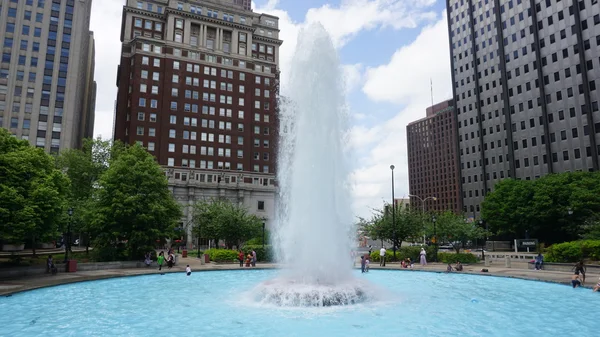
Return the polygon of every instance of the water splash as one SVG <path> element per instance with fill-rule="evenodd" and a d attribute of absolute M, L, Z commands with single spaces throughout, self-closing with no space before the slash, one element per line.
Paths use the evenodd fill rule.
<path fill-rule="evenodd" d="M 362 302 L 368 297 L 363 288 L 364 284 L 353 278 L 350 257 L 352 218 L 348 177 L 349 167 L 344 151 L 348 128 L 346 122 L 346 107 L 341 68 L 330 36 L 320 24 L 314 24 L 300 32 L 287 89 L 288 96 L 280 99 L 280 144 L 278 173 L 279 195 L 277 207 L 279 225 L 275 232 L 276 251 L 280 261 L 287 266 L 279 279 L 261 284 L 255 291 L 259 301 L 284 306 L 319 306 L 346 305 Z"/>

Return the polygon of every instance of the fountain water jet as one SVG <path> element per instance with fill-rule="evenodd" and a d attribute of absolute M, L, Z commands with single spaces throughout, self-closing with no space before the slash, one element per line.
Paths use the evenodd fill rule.
<path fill-rule="evenodd" d="M 283 306 L 319 306 L 346 305 L 362 302 L 369 298 L 366 285 L 352 276 L 350 253 L 352 219 L 348 183 L 348 167 L 344 152 L 345 138 L 347 134 L 345 97 L 339 61 L 330 36 L 320 24 L 315 24 L 300 32 L 296 51 L 293 59 L 286 98 L 280 102 L 280 142 L 278 180 L 280 192 L 278 200 L 278 227 L 275 234 L 279 258 L 287 267 L 279 278 L 260 284 L 254 292 L 255 299 L 261 302 Z"/>

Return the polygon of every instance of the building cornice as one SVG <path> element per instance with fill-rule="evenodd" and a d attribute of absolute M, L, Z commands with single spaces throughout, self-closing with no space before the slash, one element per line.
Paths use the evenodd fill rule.
<path fill-rule="evenodd" d="M 231 22 L 223 20 L 188 12 L 170 8 L 165 9 L 165 14 L 175 14 L 180 16 L 189 18 L 214 24 L 222 26 L 226 26 L 250 32 L 254 31 L 254 27 L 240 24 L 235 22 Z"/>
<path fill-rule="evenodd" d="M 252 40 L 257 40 L 274 44 L 281 46 L 283 43 L 283 41 L 278 39 L 270 38 L 259 35 L 255 35 L 253 34 L 252 38 L 254 39 Z"/>

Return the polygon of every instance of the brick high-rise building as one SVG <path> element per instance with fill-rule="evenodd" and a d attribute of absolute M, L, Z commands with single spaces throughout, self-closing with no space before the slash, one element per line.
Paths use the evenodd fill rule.
<path fill-rule="evenodd" d="M 471 216 L 478 218 L 484 196 L 493 189 L 495 183 L 505 178 L 534 179 L 550 173 L 597 170 L 600 139 L 600 112 L 598 107 L 600 79 L 600 5 L 597 0 L 447 0 L 447 12 L 451 51 L 452 80 L 457 112 L 461 165 L 462 196 L 465 210 Z"/>
<path fill-rule="evenodd" d="M 407 125 L 407 135 L 409 178 L 409 189 L 411 197 L 411 206 L 421 210 L 425 201 L 425 211 L 439 211 L 450 210 L 456 212 L 462 211 L 462 200 L 460 194 L 460 184 L 457 149 L 458 144 L 456 130 L 456 114 L 452 99 L 427 108 L 425 118 L 418 120 Z"/>
<path fill-rule="evenodd" d="M 0 45 L 2 49 L 0 63 L 0 127 L 4 127 L 19 138 L 28 140 L 31 144 L 44 149 L 48 152 L 57 153 L 62 149 L 79 148 L 83 138 L 93 138 L 95 98 L 94 65 L 94 38 L 89 29 L 92 0 L 22 0 L 18 1 L 0 0 Z"/>
<path fill-rule="evenodd" d="M 164 168 L 169 178 L 169 184 L 177 200 L 184 205 L 185 218 L 181 220 L 185 226 L 192 218 L 192 206 L 196 200 L 223 197 L 245 206 L 269 225 L 274 217 L 276 154 L 278 120 L 277 99 L 279 84 L 279 34 L 277 17 L 252 12 L 246 3 L 235 0 L 174 1 L 170 0 L 128 0 L 124 7 L 121 33 L 122 51 L 117 82 L 118 89 L 114 138 L 130 144 L 138 143 L 147 148 Z"/>

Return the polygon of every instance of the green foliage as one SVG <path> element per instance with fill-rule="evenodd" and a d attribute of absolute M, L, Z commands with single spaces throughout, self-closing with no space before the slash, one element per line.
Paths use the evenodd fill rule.
<path fill-rule="evenodd" d="M 547 262 L 568 263 L 577 262 L 586 259 L 597 261 L 600 261 L 600 240 L 585 240 L 581 241 L 574 241 L 555 244 L 547 248 L 544 257 Z"/>
<path fill-rule="evenodd" d="M 244 245 L 262 246 L 263 242 L 263 238 L 262 231 L 258 236 L 246 241 Z M 265 244 L 267 244 L 268 245 L 271 240 L 271 235 L 270 231 L 265 229 Z"/>
<path fill-rule="evenodd" d="M 114 256 L 119 257 L 124 256 L 130 259 L 141 259 L 149 247 L 153 246 L 157 239 L 173 236 L 175 227 L 181 216 L 181 210 L 168 188 L 167 180 L 163 172 L 152 156 L 137 144 L 123 150 L 117 155 L 110 158 L 110 166 L 101 176 L 98 182 L 98 188 L 94 191 L 92 208 L 94 212 L 90 217 L 92 231 L 97 234 L 94 242 L 96 249 L 117 249 Z"/>
<path fill-rule="evenodd" d="M 265 248 L 261 245 L 251 245 L 247 244 L 242 247 L 242 250 L 245 254 L 246 255 L 254 250 L 256 252 L 257 256 L 257 261 L 266 262 L 273 262 L 274 260 L 274 256 L 272 248 L 270 245 L 265 245 Z"/>
<path fill-rule="evenodd" d="M 208 254 L 209 256 L 211 261 L 220 262 L 237 262 L 238 260 L 238 252 L 234 250 L 224 249 L 218 249 L 212 248 L 214 249 L 209 249 L 204 252 L 204 254 Z"/>
<path fill-rule="evenodd" d="M 585 228 L 590 220 L 596 218 L 595 214 L 600 213 L 600 172 L 568 172 L 557 174 L 550 174 L 534 181 L 506 179 L 495 185 L 495 190 L 487 196 L 482 205 L 482 215 L 488 224 L 491 231 L 508 239 L 515 238 L 524 238 L 527 230 L 530 236 L 546 243 L 562 242 L 566 240 L 576 240 L 590 232 Z"/>
<path fill-rule="evenodd" d="M 479 261 L 478 257 L 473 254 L 469 253 L 456 253 L 438 252 L 438 261 L 440 262 L 453 264 L 457 262 L 465 263 L 469 264 L 476 263 Z"/>
<path fill-rule="evenodd" d="M 422 247 L 414 246 L 410 247 L 402 247 L 396 251 L 396 258 L 394 258 L 392 249 L 386 250 L 386 262 L 395 262 L 410 258 L 413 263 L 419 263 L 420 257 L 420 252 Z M 427 262 L 433 261 L 435 250 L 434 246 L 425 246 Z M 371 262 L 380 262 L 380 252 L 377 250 L 371 253 Z"/>
<path fill-rule="evenodd" d="M 423 220 L 420 214 L 408 208 L 396 206 L 395 214 L 392 214 L 391 206 L 387 206 L 383 209 L 374 209 L 371 219 L 367 219 L 359 218 L 358 226 L 364 234 L 375 240 L 382 240 L 392 242 L 396 247 L 400 247 L 401 243 L 409 239 L 417 238 L 422 234 L 423 228 Z M 393 220 L 395 217 L 395 223 Z"/>
<path fill-rule="evenodd" d="M 437 236 L 438 244 L 446 242 L 451 243 L 456 252 L 459 253 L 466 243 L 469 241 L 482 238 L 485 234 L 485 232 L 477 223 L 465 221 L 463 215 L 458 215 L 449 211 L 448 211 L 435 215 L 436 220 L 434 228 L 433 223 L 429 221 L 427 229 L 430 235 L 436 234 Z"/>
<path fill-rule="evenodd" d="M 68 198 L 68 207 L 72 207 L 74 211 L 72 218 L 70 219 L 73 232 L 84 232 L 89 233 L 92 229 L 90 225 L 90 220 L 94 215 L 93 202 L 92 197 L 102 174 L 108 169 L 111 157 L 116 157 L 119 153 L 125 149 L 124 145 L 118 142 L 114 143 L 99 138 L 95 140 L 85 138 L 82 149 L 70 149 L 62 151 L 60 155 L 56 158 L 56 167 L 67 174 L 71 182 Z"/>
<path fill-rule="evenodd" d="M 212 200 L 198 202 L 194 207 L 193 221 L 195 233 L 203 238 L 214 239 L 217 243 L 221 238 L 227 247 L 239 246 L 247 240 L 262 235 L 262 220 L 253 214 L 249 214 L 247 210 L 228 200 L 222 199 L 214 199 Z"/>
<path fill-rule="evenodd" d="M 61 172 L 54 167 L 54 159 L 43 151 L 42 149 L 31 147 L 27 141 L 15 139 L 7 130 L 0 128 L 0 182 L 0 238 L 9 243 L 22 243 L 28 238 L 48 240 L 57 236 L 59 232 L 59 226 L 61 218 L 65 212 L 66 197 L 69 186 L 69 179 Z"/>

